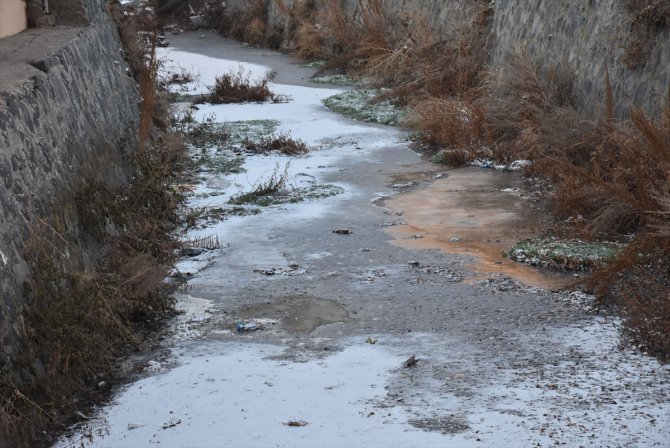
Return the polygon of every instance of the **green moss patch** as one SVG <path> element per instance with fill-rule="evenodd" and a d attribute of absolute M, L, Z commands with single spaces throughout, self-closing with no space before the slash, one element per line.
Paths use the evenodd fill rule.
<path fill-rule="evenodd" d="M 377 101 L 376 99 L 381 91 L 374 89 L 362 89 L 349 91 L 329 97 L 323 100 L 324 105 L 330 109 L 361 121 L 389 125 L 398 125 L 404 121 L 406 113 L 403 109 L 395 105 L 389 100 Z"/>
<path fill-rule="evenodd" d="M 531 239 L 518 242 L 511 250 L 505 253 L 507 257 L 515 261 L 548 268 L 566 270 L 588 270 L 607 263 L 611 261 L 623 251 L 625 246 L 619 243 L 609 242 L 587 242 L 579 240 L 564 240 L 552 239 L 548 240 L 536 239 Z"/>
<path fill-rule="evenodd" d="M 354 85 L 353 80 L 346 75 L 342 74 L 335 74 L 333 75 L 328 75 L 320 76 L 312 78 L 312 82 L 319 84 L 327 84 L 339 86 L 350 86 Z"/>

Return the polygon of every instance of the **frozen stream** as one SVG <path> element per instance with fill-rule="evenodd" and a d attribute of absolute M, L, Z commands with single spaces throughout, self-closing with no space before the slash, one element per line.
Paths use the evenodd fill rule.
<path fill-rule="evenodd" d="M 271 90 L 294 98 L 283 104 L 198 105 L 196 120 L 278 120 L 278 132 L 287 132 L 316 148 L 305 156 L 246 155 L 241 173 L 224 175 L 205 171 L 190 200 L 191 207 L 221 207 L 234 195 L 248 190 L 278 169 L 286 172 L 291 186 L 332 185 L 342 194 L 262 208 L 260 214 L 212 221 L 191 231 L 185 239 L 217 238 L 222 247 L 181 261 L 178 268 L 190 281 L 178 299 L 182 313 L 173 324 L 174 332 L 165 342 L 168 355 L 148 362 L 142 378 L 120 388 L 91 421 L 56 446 L 133 447 L 391 447 L 549 446 L 624 447 L 670 446 L 670 368 L 621 344 L 617 319 L 589 314 L 589 296 L 565 292 L 551 292 L 517 283 L 505 276 L 513 270 L 476 272 L 476 264 L 464 249 L 451 253 L 441 244 L 392 244 L 394 235 L 421 241 L 422 236 L 392 231 L 405 226 L 403 210 L 394 208 L 408 192 L 396 186 L 398 178 L 413 179 L 413 192 L 421 192 L 439 178 L 447 191 L 449 176 L 410 150 L 403 130 L 359 123 L 326 110 L 321 100 L 342 90 L 310 84 L 307 79 L 313 72 L 281 54 L 243 46 L 208 33 L 176 35 L 162 55 L 201 76 L 188 88 L 192 94 L 213 83 L 213 77 L 241 64 L 258 77 L 270 69 L 278 73 Z M 237 333 L 237 323 L 255 324 L 256 331 Z M 523 199 L 516 199 L 521 214 L 525 213 Z M 486 172 L 479 171 L 480 182 L 487 183 Z M 441 222 L 433 222 L 429 231 L 435 233 Z M 404 365 L 413 354 L 418 363 Z"/>

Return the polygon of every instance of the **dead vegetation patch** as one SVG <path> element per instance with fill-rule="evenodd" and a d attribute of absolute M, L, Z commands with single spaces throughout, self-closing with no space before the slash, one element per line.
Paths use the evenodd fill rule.
<path fill-rule="evenodd" d="M 294 139 L 288 134 L 281 134 L 277 135 L 264 136 L 259 139 L 247 139 L 242 144 L 245 151 L 257 154 L 266 154 L 272 152 L 276 152 L 287 155 L 298 155 L 307 153 L 310 149 L 306 143 L 299 139 Z"/>
<path fill-rule="evenodd" d="M 210 89 L 209 93 L 197 99 L 193 102 L 197 104 L 204 103 L 220 104 L 254 102 L 261 103 L 269 101 L 274 103 L 287 102 L 291 99 L 283 95 L 279 95 L 272 92 L 269 87 L 269 84 L 272 79 L 273 75 L 269 74 L 257 80 L 252 80 L 252 73 L 245 71 L 242 66 L 236 71 L 231 71 L 215 78 L 215 84 Z"/>
<path fill-rule="evenodd" d="M 271 29 L 268 24 L 265 0 L 252 0 L 242 8 L 236 8 L 228 5 L 224 2 L 209 2 L 205 15 L 208 27 L 228 37 L 234 38 L 253 45 L 264 45 L 276 49 L 280 48 L 284 38 L 284 28 L 277 28 Z"/>

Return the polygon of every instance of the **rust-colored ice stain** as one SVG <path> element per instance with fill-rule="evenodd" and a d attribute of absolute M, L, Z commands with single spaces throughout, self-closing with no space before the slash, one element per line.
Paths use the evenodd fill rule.
<path fill-rule="evenodd" d="M 397 195 L 386 204 L 389 210 L 402 211 L 402 218 L 408 224 L 390 227 L 386 230 L 395 238 L 392 242 L 396 246 L 413 249 L 438 249 L 448 253 L 468 255 L 474 259 L 471 269 L 480 274 L 503 273 L 527 285 L 550 289 L 564 287 L 568 282 L 565 276 L 551 275 L 529 266 L 513 262 L 503 257 L 502 252 L 508 250 L 518 241 L 532 236 L 531 225 L 537 222 L 537 214 L 520 192 L 521 181 L 518 176 L 474 167 L 468 167 L 450 171 L 448 177 L 437 180 L 426 188 Z"/>

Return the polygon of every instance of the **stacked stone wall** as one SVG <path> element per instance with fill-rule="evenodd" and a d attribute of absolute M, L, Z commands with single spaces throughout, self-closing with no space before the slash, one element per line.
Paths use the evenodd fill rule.
<path fill-rule="evenodd" d="M 116 27 L 106 12 L 106 3 L 101 0 L 91 0 L 85 3 L 67 2 L 69 10 L 81 12 L 90 26 L 79 26 L 34 28 L 0 40 L 0 343 L 0 371 L 14 353 L 21 330 L 20 310 L 25 305 L 23 290 L 29 271 L 24 255 L 26 241 L 41 219 L 49 218 L 61 223 L 62 232 L 77 232 L 79 226 L 75 198 L 85 184 L 92 180 L 105 182 L 112 187 L 127 182 L 127 151 L 135 146 L 136 131 L 139 112 L 136 84 L 127 72 Z M 94 241 L 81 240 L 81 249 L 74 249 L 66 255 L 74 266 L 92 270 L 99 255 L 99 248 Z"/>

